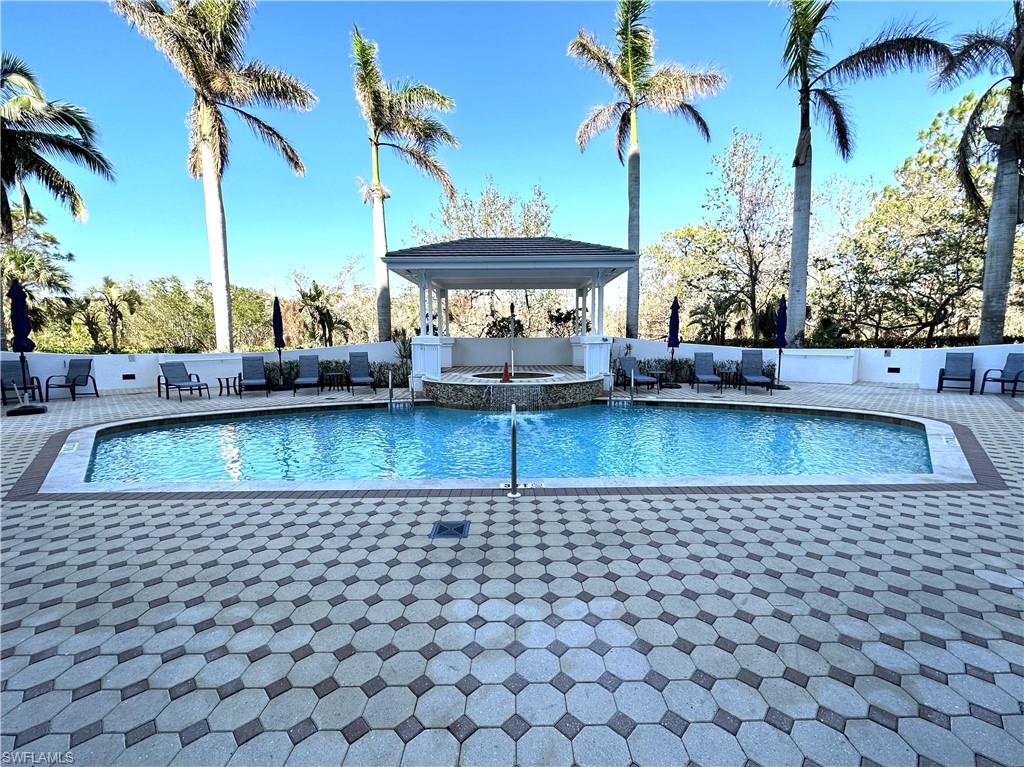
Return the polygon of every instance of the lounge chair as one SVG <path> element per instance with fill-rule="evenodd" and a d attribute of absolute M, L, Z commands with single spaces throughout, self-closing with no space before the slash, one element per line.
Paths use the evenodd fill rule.
<path fill-rule="evenodd" d="M 375 380 L 369 368 L 368 353 L 364 352 L 352 352 L 349 356 L 349 392 L 352 393 L 352 386 L 370 386 L 375 393 L 376 390 Z"/>
<path fill-rule="evenodd" d="M 239 378 L 238 391 L 240 399 L 245 389 L 264 389 L 268 398 L 272 387 L 266 377 L 264 358 L 260 355 L 243 355 L 242 360 L 242 371 Z"/>
<path fill-rule="evenodd" d="M 699 352 L 694 354 L 694 363 L 690 384 L 692 388 L 695 384 L 699 394 L 699 385 L 702 383 L 716 385 L 720 390 L 722 386 L 722 379 L 715 373 L 714 366 L 713 354 L 706 352 Z"/>
<path fill-rule="evenodd" d="M 91 382 L 93 392 L 84 391 L 80 393 L 98 397 L 98 390 L 95 378 L 92 374 L 93 359 L 89 358 L 72 358 L 68 360 L 67 373 L 50 376 L 45 381 L 45 401 L 49 402 L 50 389 L 68 389 L 72 401 L 76 400 L 78 389 L 86 389 Z"/>
<path fill-rule="evenodd" d="M 189 374 L 184 362 L 166 362 L 160 364 L 161 374 L 157 379 L 158 396 L 161 396 L 162 391 L 166 391 L 169 400 L 171 389 L 177 389 L 179 401 L 182 401 L 182 390 L 192 393 L 198 391 L 200 398 L 205 389 L 208 398 L 212 398 L 208 384 L 200 380 L 197 374 Z"/>
<path fill-rule="evenodd" d="M 319 360 L 318 355 L 300 355 L 298 359 L 298 374 L 293 384 L 293 397 L 299 388 L 316 387 L 319 394 L 322 390 L 322 380 L 319 367 Z"/>
<path fill-rule="evenodd" d="M 8 392 L 14 392 L 17 400 L 19 393 L 27 393 L 32 401 L 39 402 L 43 400 L 42 388 L 38 377 L 32 376 L 26 362 L 27 380 L 24 378 L 20 359 L 7 359 L 0 362 L 0 404 L 8 405 Z"/>
<path fill-rule="evenodd" d="M 645 385 L 650 389 L 659 383 L 656 377 L 641 373 L 636 358 L 632 357 L 622 357 L 620 360 L 620 370 L 624 380 L 624 385 L 628 384 L 631 380 L 634 386 Z"/>
<path fill-rule="evenodd" d="M 1019 384 L 1024 388 L 1024 353 L 1009 353 L 1002 369 L 990 369 L 984 372 L 980 393 L 984 395 L 986 382 L 1000 382 L 1000 393 L 1005 394 L 1007 385 L 1012 383 L 1011 398 L 1015 398 Z M 989 375 L 995 373 L 999 375 Z"/>
<path fill-rule="evenodd" d="M 969 382 L 969 394 L 973 395 L 975 387 L 975 371 L 973 367 L 973 353 L 959 352 L 961 353 L 946 352 L 945 363 L 938 373 L 937 393 L 941 393 L 945 387 L 945 381 Z M 965 387 L 954 387 L 961 389 Z"/>
<path fill-rule="evenodd" d="M 740 382 L 743 386 L 745 395 L 749 386 L 763 386 L 769 393 L 773 394 L 773 380 L 763 374 L 763 355 L 761 349 L 743 349 L 742 354 L 740 376 Z"/>

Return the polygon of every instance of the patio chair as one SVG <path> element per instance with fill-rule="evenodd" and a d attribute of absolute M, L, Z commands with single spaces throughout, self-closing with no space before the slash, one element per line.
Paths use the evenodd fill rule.
<path fill-rule="evenodd" d="M 745 395 L 749 386 L 763 386 L 769 393 L 773 394 L 773 380 L 763 374 L 763 355 L 761 349 L 743 349 L 742 354 L 740 376 L 740 382 L 743 386 Z"/>
<path fill-rule="evenodd" d="M 160 363 L 161 375 L 157 378 L 158 396 L 165 390 L 169 400 L 171 389 L 177 389 L 179 401 L 182 401 L 182 391 L 188 391 L 189 393 L 198 392 L 200 397 L 205 389 L 208 398 L 212 398 L 208 384 L 200 380 L 198 375 L 194 373 L 190 374 L 183 362 L 166 362 Z"/>
<path fill-rule="evenodd" d="M 1000 382 L 1000 393 L 1005 394 L 1007 385 L 1012 383 L 1011 398 L 1015 398 L 1019 384 L 1024 388 L 1024 353 L 1011 353 L 1007 355 L 1006 361 L 1002 369 L 990 369 L 984 372 L 980 393 L 984 395 L 986 382 Z"/>
<path fill-rule="evenodd" d="M 305 388 L 314 387 L 318 389 L 319 394 L 322 390 L 322 380 L 320 372 L 318 355 L 300 355 L 298 359 L 298 374 L 293 384 L 293 397 L 299 388 Z"/>
<path fill-rule="evenodd" d="M 656 377 L 641 373 L 636 358 L 632 357 L 622 357 L 620 360 L 620 371 L 624 379 L 624 385 L 628 384 L 632 380 L 634 386 L 645 385 L 650 389 L 659 383 Z"/>
<path fill-rule="evenodd" d="M 973 353 L 959 352 L 961 353 L 946 352 L 945 363 L 938 373 L 937 394 L 944 390 L 946 381 L 969 382 L 969 394 L 973 395 L 975 387 L 975 371 L 973 367 Z M 961 389 L 965 387 L 954 387 Z"/>
<path fill-rule="evenodd" d="M 714 366 L 713 353 L 703 352 L 699 352 L 694 354 L 694 364 L 690 382 L 691 388 L 696 386 L 696 390 L 699 394 L 699 385 L 702 383 L 714 385 L 721 390 L 722 384 L 722 378 L 715 373 Z"/>
<path fill-rule="evenodd" d="M 72 358 L 68 360 L 67 373 L 50 376 L 45 381 L 45 401 L 49 402 L 50 389 L 69 389 L 71 400 L 75 401 L 80 389 L 86 389 L 91 382 L 93 392 L 84 391 L 80 393 L 99 397 L 95 378 L 92 374 L 93 358 Z"/>
<path fill-rule="evenodd" d="M 243 355 L 242 360 L 242 369 L 238 384 L 238 391 L 240 399 L 245 389 L 264 389 L 268 398 L 272 386 L 266 378 L 264 359 L 262 355 Z"/>
<path fill-rule="evenodd" d="M 26 392 L 32 401 L 39 402 L 43 400 L 42 388 L 38 377 L 32 376 L 26 362 L 27 381 L 23 374 L 20 359 L 7 359 L 0 362 L 0 404 L 8 405 L 8 392 L 15 392 L 15 399 L 18 399 L 18 393 Z"/>
<path fill-rule="evenodd" d="M 375 394 L 376 391 L 375 380 L 369 366 L 368 353 L 364 352 L 352 352 L 349 356 L 349 392 L 352 393 L 352 386 L 370 386 Z"/>

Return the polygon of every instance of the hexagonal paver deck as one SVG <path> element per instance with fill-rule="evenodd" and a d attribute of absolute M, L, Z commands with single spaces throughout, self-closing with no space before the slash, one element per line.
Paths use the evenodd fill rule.
<path fill-rule="evenodd" d="M 345 764 L 350 765 L 814 765 L 1019 765 L 1024 763 L 1024 606 L 1022 602 L 1023 414 L 1004 399 L 881 387 L 798 385 L 773 401 L 847 406 L 941 418 L 969 427 L 1007 486 L 1005 490 L 753 490 L 731 493 L 629 491 L 525 497 L 513 502 L 498 497 L 248 498 L 216 497 L 4 501 L 0 664 L 3 752 L 72 752 L 77 765 Z M 47 416 L 2 420 L 3 491 L 6 495 L 52 433 L 91 422 L 238 405 L 238 399 L 183 403 L 125 395 L 53 405 Z M 470 519 L 471 535 L 463 540 L 431 540 L 430 527 L 443 516 Z M 686 389 L 663 396 L 694 397 Z"/>

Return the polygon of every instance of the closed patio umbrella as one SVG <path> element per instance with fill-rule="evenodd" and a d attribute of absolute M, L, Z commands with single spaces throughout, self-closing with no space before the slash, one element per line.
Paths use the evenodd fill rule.
<path fill-rule="evenodd" d="M 787 346 L 786 332 L 787 326 L 787 306 L 786 297 L 780 299 L 776 320 L 776 332 L 775 343 L 778 353 L 778 358 L 776 372 L 776 380 L 774 388 L 779 389 L 787 389 L 790 387 L 781 385 L 781 368 L 783 348 Z"/>
<path fill-rule="evenodd" d="M 282 350 L 285 346 L 283 326 L 283 319 L 279 299 L 276 296 L 273 303 L 272 322 L 274 338 L 274 345 L 278 352 L 280 365 L 283 373 Z"/>
<path fill-rule="evenodd" d="M 22 373 L 22 381 L 27 384 L 29 378 L 27 362 L 25 354 L 34 350 L 36 344 L 30 339 L 31 325 L 25 292 L 19 280 L 13 280 L 6 294 L 10 301 L 10 310 L 11 326 L 13 334 L 11 340 L 11 349 L 20 354 L 20 361 Z M 22 404 L 7 411 L 8 415 L 24 415 L 39 414 L 47 412 L 47 407 L 39 404 Z M 20 403 L 22 394 L 19 390 L 18 397 Z"/>
<path fill-rule="evenodd" d="M 667 344 L 670 349 L 670 362 L 671 374 L 673 379 L 675 374 L 674 361 L 675 350 L 680 346 L 679 331 L 679 312 L 680 308 L 678 297 L 674 297 L 670 310 Z M 673 381 L 663 384 L 663 388 L 679 388 L 679 385 Z"/>

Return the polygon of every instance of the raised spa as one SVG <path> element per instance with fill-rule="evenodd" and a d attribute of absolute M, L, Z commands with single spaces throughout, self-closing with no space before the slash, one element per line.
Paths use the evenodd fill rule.
<path fill-rule="evenodd" d="M 101 433 L 95 443 L 86 482 L 190 482 L 259 480 L 322 481 L 508 478 L 510 415 L 418 406 L 415 410 L 353 409 L 247 416 Z M 931 461 L 924 429 L 866 419 L 739 409 L 672 407 L 610 407 L 593 405 L 578 408 L 523 414 L 518 419 L 519 471 L 521 479 L 647 477 L 923 474 L 931 472 Z"/>
<path fill-rule="evenodd" d="M 540 379 L 552 378 L 554 374 L 539 372 L 519 372 L 510 376 L 512 381 Z M 492 380 L 499 380 L 503 379 L 504 373 L 500 372 L 486 372 L 473 374 L 473 378 Z"/>

